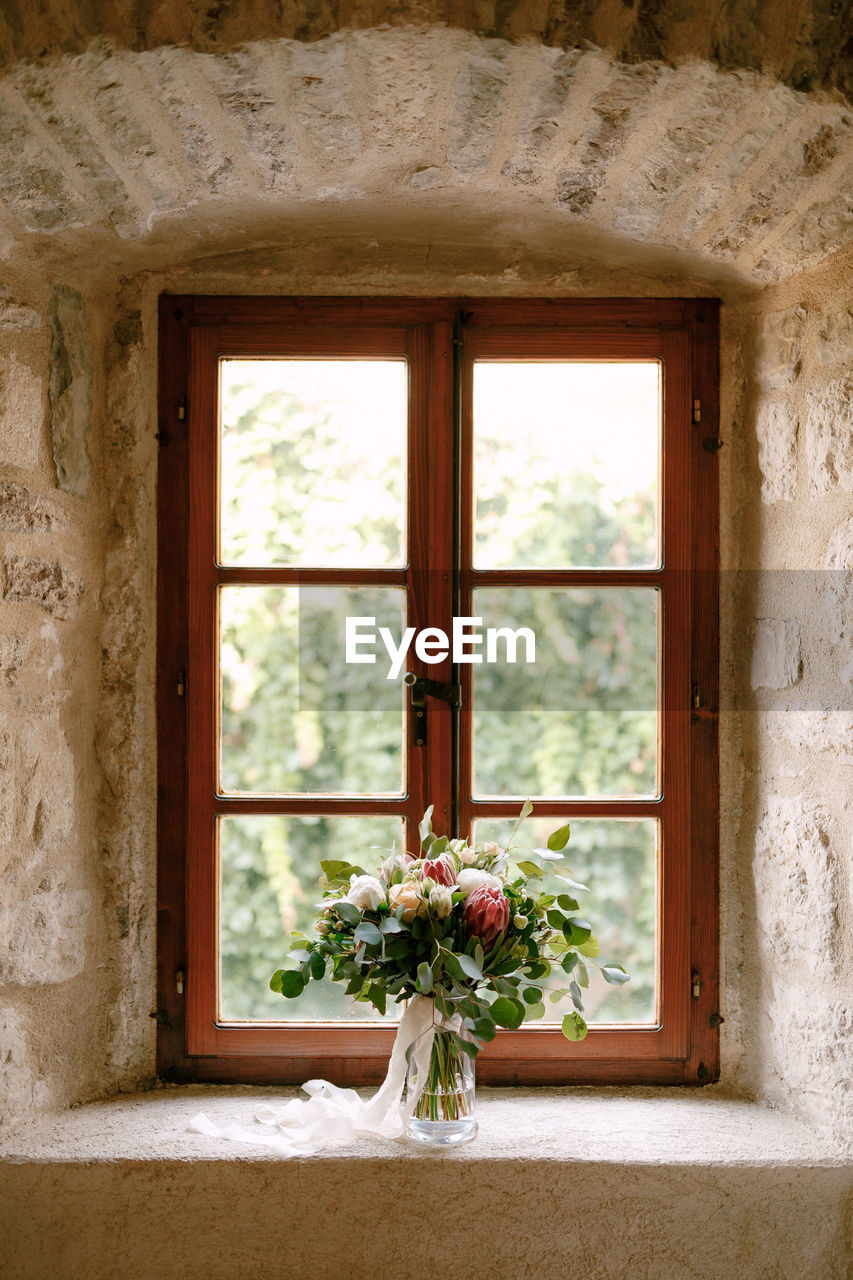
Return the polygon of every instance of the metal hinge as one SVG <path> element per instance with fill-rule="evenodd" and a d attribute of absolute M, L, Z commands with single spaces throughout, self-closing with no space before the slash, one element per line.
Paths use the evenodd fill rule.
<path fill-rule="evenodd" d="M 701 400 L 697 398 L 693 400 L 693 404 L 692 419 L 694 424 L 700 424 L 702 419 L 701 406 Z"/>
<path fill-rule="evenodd" d="M 177 410 L 177 419 L 180 421 L 184 421 L 186 418 L 186 412 L 187 410 L 186 401 L 184 401 L 178 405 Z"/>
<path fill-rule="evenodd" d="M 184 670 L 180 670 L 177 675 L 176 686 L 176 692 L 179 697 L 184 697 L 186 690 L 186 673 Z"/>
<path fill-rule="evenodd" d="M 702 989 L 702 980 L 700 975 L 697 971 L 693 971 L 691 978 L 691 993 L 693 999 L 699 999 Z"/>
<path fill-rule="evenodd" d="M 185 977 L 183 969 L 179 969 L 176 973 L 176 991 L 178 995 L 184 995 L 184 981 Z"/>

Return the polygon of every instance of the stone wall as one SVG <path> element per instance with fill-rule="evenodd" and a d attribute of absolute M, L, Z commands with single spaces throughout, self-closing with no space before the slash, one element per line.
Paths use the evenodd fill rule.
<path fill-rule="evenodd" d="M 345 31 L 313 42 L 265 40 L 221 54 L 166 46 L 135 53 L 100 41 L 73 57 L 13 65 L 0 84 L 0 442 L 0 528 L 4 534 L 0 640 L 0 749 L 6 753 L 2 867 L 6 927 L 0 930 L 0 1067 L 13 1115 L 142 1083 L 153 1072 L 155 795 L 154 670 L 156 296 L 160 291 L 720 296 L 723 300 L 722 418 L 723 656 L 723 1057 L 725 1086 L 799 1106 L 841 1136 L 851 953 L 848 787 L 843 691 L 849 688 L 849 603 L 841 572 L 850 568 L 849 449 L 850 256 L 844 257 L 853 120 L 841 98 L 797 93 L 767 76 L 700 63 L 618 62 L 604 51 L 437 29 Z M 823 615 L 805 606 L 794 570 L 823 594 Z"/>
<path fill-rule="evenodd" d="M 739 457 L 743 530 L 739 591 L 743 622 L 753 628 L 752 668 L 740 672 L 745 787 L 740 840 L 743 905 L 739 958 L 755 976 L 748 1002 L 750 1035 L 758 1042 L 749 1078 L 763 1096 L 797 1105 L 832 1128 L 840 1139 L 853 1141 L 853 1087 L 849 1063 L 853 1020 L 853 854 L 850 801 L 853 794 L 853 589 L 853 424 L 850 365 L 853 348 L 853 290 L 849 262 L 842 260 L 833 268 L 799 277 L 760 296 L 753 401 L 761 501 L 757 501 L 752 440 L 745 438 Z"/>
<path fill-rule="evenodd" d="M 3 1013 L 0 1023 L 0 1123 L 29 1109 L 64 1102 L 81 1087 L 94 1089 L 96 1059 L 92 1052 L 103 1022 L 94 955 L 100 949 L 102 966 L 106 965 L 96 843 L 97 785 L 92 734 L 98 686 L 97 630 L 102 564 L 100 519 L 91 501 L 95 388 L 103 382 L 97 357 L 98 328 L 77 291 L 49 286 L 10 272 L 0 294 L 0 536 L 2 540 L 2 584 L 0 588 L 0 743 L 3 815 L 0 830 L 0 981 Z"/>

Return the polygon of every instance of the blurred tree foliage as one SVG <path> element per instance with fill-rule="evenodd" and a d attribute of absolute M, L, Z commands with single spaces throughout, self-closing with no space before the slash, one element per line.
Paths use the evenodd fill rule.
<path fill-rule="evenodd" d="M 656 599 L 653 591 L 624 588 L 564 591 L 516 588 L 479 591 L 474 607 L 486 626 L 531 626 L 537 637 L 536 667 L 501 662 L 477 667 L 475 695 L 475 791 L 495 795 L 642 795 L 656 792 Z M 400 638 L 403 594 L 391 589 L 245 587 L 222 591 L 222 783 L 227 791 L 401 792 L 403 699 L 400 683 L 385 680 L 387 664 L 380 646 L 376 666 L 347 666 L 343 660 L 345 615 L 373 616 Z M 234 387 L 236 411 L 227 423 L 229 481 L 223 519 L 236 562 L 242 545 L 280 564 L 305 545 L 316 517 L 311 494 L 336 495 L 335 505 L 324 501 L 324 519 L 348 514 L 350 523 L 323 533 L 326 547 L 349 548 L 356 563 L 393 563 L 399 540 L 387 497 L 401 488 L 400 468 L 371 462 L 360 471 L 357 454 L 336 450 L 333 412 L 311 413 L 288 391 Z M 387 817 L 248 817 L 220 819 L 221 904 L 220 909 L 221 1013 L 228 1018 L 376 1017 L 369 1006 L 354 1005 L 334 984 L 317 985 L 296 1005 L 268 991 L 269 978 L 288 950 L 291 929 L 310 929 L 321 858 L 345 857 L 369 870 L 384 856 L 369 847 L 401 845 L 402 825 Z M 588 991 L 588 1012 L 600 1021 L 647 1021 L 654 1015 L 655 825 L 652 821 L 575 821 L 568 853 L 574 875 L 592 890 L 582 905 L 596 926 L 605 957 L 624 964 L 633 977 L 627 986 Z M 588 473 L 567 480 L 538 466 L 534 490 L 518 496 L 527 514 L 514 546 L 515 563 L 548 564 L 569 545 L 579 564 L 588 563 L 590 546 L 606 564 L 636 563 L 647 557 L 652 497 L 612 504 L 600 479 Z M 259 529 L 246 518 L 260 491 L 300 494 L 273 519 L 266 505 Z M 503 542 L 512 541 L 514 492 L 489 502 L 488 520 L 500 523 Z M 533 816 L 526 838 L 542 844 L 554 822 Z M 502 824 L 489 823 L 476 833 L 479 840 L 506 836 Z M 325 459 L 322 478 L 315 472 L 318 455 Z"/>

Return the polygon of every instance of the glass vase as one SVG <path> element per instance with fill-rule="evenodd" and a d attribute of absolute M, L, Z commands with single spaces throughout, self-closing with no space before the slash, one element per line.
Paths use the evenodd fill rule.
<path fill-rule="evenodd" d="M 419 1142 L 438 1145 L 457 1144 L 472 1140 L 477 1133 L 477 1122 L 474 1110 L 475 1088 L 475 1059 L 459 1046 L 466 1033 L 437 1029 L 433 1041 L 426 1082 L 407 1125 L 407 1136 Z M 412 1063 L 407 1080 L 407 1091 L 417 1086 L 415 1067 Z"/>

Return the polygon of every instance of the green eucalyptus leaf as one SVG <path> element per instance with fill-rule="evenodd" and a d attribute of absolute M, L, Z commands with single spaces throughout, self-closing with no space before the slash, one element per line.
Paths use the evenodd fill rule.
<path fill-rule="evenodd" d="M 474 1059 L 479 1051 L 479 1045 L 463 1037 L 457 1037 L 457 1044 L 459 1049 Z"/>
<path fill-rule="evenodd" d="M 555 852 L 563 850 L 570 839 L 570 825 L 567 824 L 555 831 L 548 837 L 547 844 L 548 849 Z"/>
<path fill-rule="evenodd" d="M 376 925 L 368 921 L 362 921 L 355 930 L 354 937 L 357 943 L 365 944 L 371 946 L 381 945 L 382 941 L 382 934 Z"/>
<path fill-rule="evenodd" d="M 354 904 L 346 902 L 338 902 L 333 909 L 340 918 L 350 924 L 358 924 L 362 917 L 361 911 Z"/>
<path fill-rule="evenodd" d="M 578 945 L 578 951 L 587 958 L 593 959 L 599 955 L 600 950 L 600 946 L 596 937 L 593 935 L 585 942 Z"/>
<path fill-rule="evenodd" d="M 296 971 L 283 971 L 281 975 L 281 983 L 280 990 L 282 995 L 289 999 L 295 998 L 302 994 L 306 984 L 301 974 Z"/>
<path fill-rule="evenodd" d="M 520 1026 L 524 1015 L 524 1007 L 520 1001 L 501 996 L 491 1007 L 491 1014 L 495 1022 L 504 1027 L 515 1030 Z"/>
<path fill-rule="evenodd" d="M 319 981 L 324 977 L 326 969 L 326 961 L 324 956 L 318 951 L 314 951 L 311 956 L 309 965 L 312 978 Z"/>
<path fill-rule="evenodd" d="M 600 966 L 600 971 L 606 982 L 613 984 L 623 984 L 630 981 L 630 977 L 622 966 L 614 963 L 609 963 Z"/>
<path fill-rule="evenodd" d="M 518 868 L 528 879 L 541 878 L 544 874 L 541 867 L 529 860 L 525 860 L 517 863 Z"/>
<path fill-rule="evenodd" d="M 524 1019 L 525 1022 L 538 1020 L 545 1015 L 546 1009 L 544 1002 L 539 1002 L 525 1006 Z"/>
<path fill-rule="evenodd" d="M 517 833 L 521 825 L 533 810 L 533 806 L 529 799 L 524 802 L 518 818 L 512 830 L 506 847 L 509 848 Z"/>
<path fill-rule="evenodd" d="M 466 954 L 461 954 L 457 957 L 460 968 L 467 977 L 473 980 L 478 981 L 483 978 L 482 970 L 472 957 Z"/>
<path fill-rule="evenodd" d="M 369 999 L 381 1016 L 384 1016 L 386 1011 L 386 992 L 384 987 L 378 983 L 374 983 L 369 988 L 367 993 Z"/>
<path fill-rule="evenodd" d="M 272 991 L 281 994 L 281 982 L 284 970 L 280 969 L 275 971 L 270 979 L 269 986 Z"/>
<path fill-rule="evenodd" d="M 532 986 L 524 989 L 522 993 L 522 998 L 525 1003 L 529 1005 L 535 1004 L 540 1002 L 542 997 L 542 991 L 538 988 Z"/>
<path fill-rule="evenodd" d="M 576 1011 L 568 1014 L 563 1018 L 562 1027 L 562 1033 L 569 1041 L 581 1041 L 586 1037 L 588 1029 L 585 1021 Z"/>
<path fill-rule="evenodd" d="M 380 932 L 385 935 L 402 933 L 404 928 L 401 922 L 397 917 L 392 915 L 384 918 L 379 925 Z"/>
<path fill-rule="evenodd" d="M 422 994 L 427 994 L 431 992 L 433 988 L 433 974 L 430 965 L 423 961 L 418 967 L 416 985 L 418 991 Z"/>
<path fill-rule="evenodd" d="M 432 825 L 431 820 L 434 809 L 434 805 L 430 805 L 425 812 L 419 824 L 418 829 L 420 839 L 422 847 L 425 845 L 432 833 Z"/>

